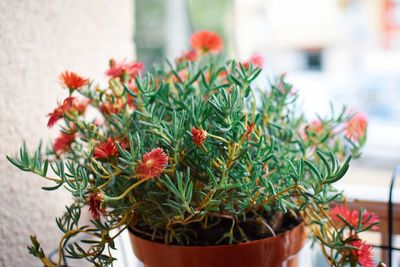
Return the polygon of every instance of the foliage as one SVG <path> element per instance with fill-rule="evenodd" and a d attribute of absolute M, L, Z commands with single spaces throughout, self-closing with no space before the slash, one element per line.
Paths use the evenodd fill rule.
<path fill-rule="evenodd" d="M 106 72 L 110 78 L 108 86 L 102 87 L 76 75 L 73 81 L 62 79 L 63 86 L 70 90 L 70 96 L 51 113 L 49 125 L 63 120 L 60 137 L 43 154 L 41 144 L 32 155 L 23 144 L 18 158 L 8 157 L 9 161 L 21 170 L 31 172 L 55 183 L 53 187 L 43 187 L 44 190 L 68 189 L 75 200 L 56 221 L 63 234 L 59 244 L 59 261 L 53 264 L 45 255 L 36 237 L 32 237 L 30 253 L 41 259 L 45 266 L 61 266 L 63 256 L 79 259 L 84 258 L 97 266 L 111 265 L 113 261 L 114 238 L 129 226 L 137 234 L 154 241 L 184 245 L 207 244 L 233 244 L 276 234 L 287 229 L 281 226 L 285 216 L 306 221 L 315 236 L 322 244 L 326 255 L 333 266 L 342 266 L 347 263 L 362 263 L 354 242 L 359 241 L 358 234 L 375 226 L 377 222 L 372 215 L 365 219 L 361 209 L 358 217 L 350 223 L 343 214 L 335 221 L 329 212 L 331 203 L 344 201 L 342 195 L 331 186 L 344 176 L 349 167 L 350 159 L 360 155 L 359 149 L 365 142 L 366 121 L 357 114 L 349 114 L 345 108 L 340 113 L 308 122 L 296 105 L 299 93 L 280 75 L 269 84 L 257 89 L 255 82 L 262 72 L 261 67 L 251 62 L 224 61 L 218 54 L 212 54 L 214 42 L 203 42 L 204 47 L 183 55 L 175 63 L 167 62 L 166 68 L 154 67 L 142 76 L 140 64 L 110 61 L 110 69 Z M 88 205 L 93 217 L 90 225 L 80 225 L 81 209 Z M 244 227 L 254 221 L 259 229 L 254 238 Z M 69 242 L 74 237 L 80 235 L 92 237 Z M 201 236 L 211 232 L 214 237 L 203 241 Z"/>

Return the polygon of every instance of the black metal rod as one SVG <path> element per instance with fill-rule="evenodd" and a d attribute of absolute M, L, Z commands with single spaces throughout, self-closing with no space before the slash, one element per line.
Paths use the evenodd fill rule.
<path fill-rule="evenodd" d="M 389 246 L 381 245 L 371 245 L 375 248 L 383 249 L 385 250 L 389 250 Z M 400 248 L 398 248 L 394 247 L 396 248 L 391 248 L 392 252 L 393 250 L 400 251 Z"/>
<path fill-rule="evenodd" d="M 389 267 L 393 267 L 392 262 L 393 264 L 392 257 L 392 251 L 396 249 L 393 248 L 393 211 L 394 207 L 393 202 L 393 190 L 395 183 L 397 177 L 400 172 L 400 165 L 397 165 L 393 171 L 393 173 L 391 179 L 389 191 L 388 210 L 388 239 L 389 237 L 388 244 L 388 250 L 389 256 L 388 261 L 389 259 L 388 265 Z"/>

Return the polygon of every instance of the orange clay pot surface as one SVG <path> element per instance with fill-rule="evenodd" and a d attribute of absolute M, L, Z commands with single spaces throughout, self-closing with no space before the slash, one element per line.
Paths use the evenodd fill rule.
<path fill-rule="evenodd" d="M 131 233 L 130 237 L 134 252 L 141 262 L 143 262 L 145 267 L 271 267 L 296 266 L 296 255 L 302 248 L 306 239 L 306 231 L 304 222 L 291 229 L 273 237 L 233 245 L 211 246 L 177 246 L 158 243 L 143 239 Z"/>

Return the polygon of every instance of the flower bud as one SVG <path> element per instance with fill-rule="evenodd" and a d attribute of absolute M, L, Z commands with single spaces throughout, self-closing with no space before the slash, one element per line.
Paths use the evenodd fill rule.
<path fill-rule="evenodd" d="M 120 97 L 123 95 L 124 89 L 124 88 L 119 78 L 114 78 L 109 81 L 109 86 L 112 91 L 113 92 L 115 96 Z"/>

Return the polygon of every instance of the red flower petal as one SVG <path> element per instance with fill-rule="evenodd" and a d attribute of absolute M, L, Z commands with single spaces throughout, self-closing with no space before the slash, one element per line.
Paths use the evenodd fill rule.
<path fill-rule="evenodd" d="M 63 118 L 64 113 L 62 109 L 63 108 L 58 107 L 54 109 L 54 111 L 48 114 L 49 118 L 47 125 L 50 128 L 56 124 L 59 119 Z"/>
<path fill-rule="evenodd" d="M 200 128 L 201 129 L 197 129 L 194 127 L 192 127 L 192 140 L 197 146 L 201 146 L 205 141 L 207 136 L 207 132 Z"/>
<path fill-rule="evenodd" d="M 203 53 L 218 53 L 222 50 L 223 46 L 223 41 L 221 37 L 215 33 L 208 31 L 200 31 L 198 32 L 193 34 L 191 38 L 191 43 L 193 48 Z"/>
<path fill-rule="evenodd" d="M 71 134 L 61 133 L 60 136 L 55 139 L 53 146 L 54 152 L 58 155 L 68 151 L 72 143 L 75 139 L 75 134 Z"/>
<path fill-rule="evenodd" d="M 380 221 L 378 216 L 375 213 L 364 210 L 362 220 L 362 224 L 365 226 L 363 227 L 367 227 Z M 376 225 L 375 225 L 370 228 L 373 230 L 377 230 L 380 228 Z"/>
<path fill-rule="evenodd" d="M 252 64 L 257 67 L 262 68 L 263 66 L 263 60 L 262 56 L 258 54 L 254 54 L 249 60 L 243 63 L 243 66 L 246 68 L 248 68 L 250 64 Z"/>
<path fill-rule="evenodd" d="M 349 244 L 358 248 L 358 250 L 352 250 L 352 253 L 355 257 L 358 263 L 363 267 L 374 267 L 376 266 L 373 260 L 372 246 L 360 240 L 355 241 Z"/>
<path fill-rule="evenodd" d="M 364 114 L 358 113 L 352 118 L 347 123 L 345 129 L 345 136 L 353 141 L 357 141 L 360 137 L 364 137 L 366 133 L 367 123 L 367 118 Z"/>
<path fill-rule="evenodd" d="M 77 98 L 71 97 L 67 97 L 63 102 L 62 104 L 58 104 L 58 106 L 52 112 L 48 114 L 49 118 L 48 124 L 47 125 L 48 127 L 52 127 L 59 119 L 63 118 L 65 113 L 68 112 L 77 111 L 79 115 L 81 115 L 85 112 L 87 107 L 90 102 L 90 100 L 85 100 L 79 101 L 75 99 Z"/>
<path fill-rule="evenodd" d="M 333 221 L 339 224 L 343 224 L 343 222 L 338 215 L 342 217 L 352 225 L 352 226 L 357 228 L 359 223 L 359 214 L 360 216 L 359 210 L 349 210 L 347 206 L 343 205 L 337 205 L 330 210 L 330 215 Z M 379 220 L 378 216 L 373 213 L 366 210 L 363 211 L 362 224 L 364 228 L 366 228 L 378 222 L 379 222 Z M 372 230 L 378 230 L 378 226 L 376 225 L 372 227 Z"/>
<path fill-rule="evenodd" d="M 118 150 L 116 146 L 115 141 L 113 138 L 109 137 L 106 141 L 99 144 L 95 147 L 93 156 L 97 159 L 108 159 L 108 158 L 116 156 L 118 154 Z"/>
<path fill-rule="evenodd" d="M 68 71 L 64 71 L 59 77 L 60 81 L 63 86 L 71 90 L 79 89 L 80 88 L 89 83 L 88 79 L 86 79 L 73 72 Z"/>
<path fill-rule="evenodd" d="M 105 73 L 107 76 L 115 78 L 119 78 L 123 81 L 125 74 L 129 76 L 131 78 L 136 78 L 139 73 L 143 71 L 144 65 L 143 67 L 143 63 L 137 62 L 125 62 L 125 60 L 121 62 L 117 62 L 113 59 L 111 59 L 110 62 L 110 67 Z"/>
<path fill-rule="evenodd" d="M 148 179 L 158 177 L 163 171 L 168 163 L 168 157 L 163 150 L 164 149 L 158 148 L 156 148 L 151 151 L 143 155 L 142 159 L 138 164 L 136 169 L 136 173 L 140 178 L 141 179 Z"/>
<path fill-rule="evenodd" d="M 183 55 L 175 60 L 179 63 L 181 63 L 186 61 L 189 62 L 193 62 L 197 60 L 198 56 L 197 52 L 194 50 L 190 50 L 190 51 L 183 53 Z"/>
<path fill-rule="evenodd" d="M 89 211 L 92 215 L 93 219 L 97 220 L 98 219 L 100 218 L 100 215 L 105 213 L 105 209 L 101 207 L 103 197 L 100 193 L 96 192 L 94 192 L 89 194 L 88 202 L 89 206 Z"/>

